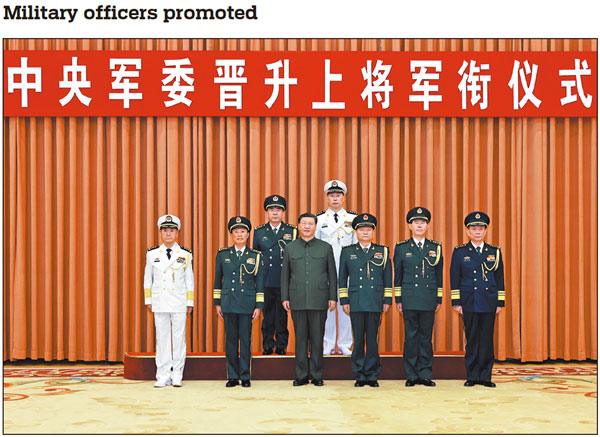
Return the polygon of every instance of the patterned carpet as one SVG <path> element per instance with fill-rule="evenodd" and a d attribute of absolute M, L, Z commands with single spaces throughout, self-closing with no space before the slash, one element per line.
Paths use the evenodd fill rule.
<path fill-rule="evenodd" d="M 124 380 L 122 366 L 98 367 L 4 367 L 4 433 L 294 433 L 325 434 L 358 433 L 378 434 L 387 433 L 434 433 L 457 434 L 506 433 L 597 434 L 597 367 L 591 364 L 531 365 L 512 365 L 502 364 L 495 367 L 493 380 L 498 384 L 496 389 L 482 387 L 464 388 L 463 381 L 439 380 L 435 389 L 421 386 L 406 388 L 403 381 L 383 380 L 380 388 L 353 388 L 353 381 L 327 381 L 324 387 L 309 386 L 293 388 L 290 381 L 253 381 L 253 387 L 226 389 L 223 381 L 185 381 L 182 388 L 153 389 L 152 382 Z"/>

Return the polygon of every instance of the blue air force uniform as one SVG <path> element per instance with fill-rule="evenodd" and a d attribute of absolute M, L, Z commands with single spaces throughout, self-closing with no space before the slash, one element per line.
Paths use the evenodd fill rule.
<path fill-rule="evenodd" d="M 351 357 L 353 372 L 358 386 L 375 383 L 381 371 L 380 359 L 378 349 L 378 336 L 382 313 L 384 304 L 392 304 L 392 266 L 390 260 L 389 250 L 387 246 L 371 243 L 367 249 L 358 243 L 343 247 L 340 255 L 339 272 L 339 289 L 340 303 L 343 305 L 350 304 L 350 316 L 354 341 L 354 346 Z M 370 214 L 359 214 L 353 221 L 352 225 L 355 230 L 362 226 L 370 226 L 375 228 L 377 221 L 375 217 Z"/>
<path fill-rule="evenodd" d="M 216 257 L 213 296 L 214 306 L 220 306 L 223 314 L 226 339 L 226 356 L 228 380 L 235 380 L 250 381 L 252 314 L 256 308 L 262 309 L 264 301 L 264 276 L 265 272 L 262 253 L 246 247 L 239 257 L 235 245 L 218 250 Z M 233 217 L 229 223 L 230 233 L 238 226 L 251 230 L 250 221 L 244 217 Z"/>
<path fill-rule="evenodd" d="M 431 379 L 432 374 L 433 352 L 432 338 L 435 310 L 442 301 L 443 283 L 443 260 L 441 243 L 424 238 L 420 249 L 414 239 L 410 239 L 397 243 L 394 250 L 394 283 L 396 304 L 401 302 L 405 329 L 405 337 L 403 358 L 407 381 L 406 385 L 423 384 L 429 386 L 436 385 Z M 407 215 L 407 222 L 417 219 L 423 219 L 429 223 L 432 214 L 425 208 L 417 207 L 410 210 Z"/>
<path fill-rule="evenodd" d="M 465 359 L 467 374 L 467 382 L 491 382 L 491 376 L 494 358 L 493 335 L 496 311 L 498 307 L 504 307 L 505 301 L 504 270 L 502 256 L 500 248 L 486 243 L 478 250 L 473 243 L 468 243 L 454 248 L 451 262 L 450 273 L 452 306 L 462 306 L 464 327 L 467 341 Z M 469 214 L 465 220 L 465 226 L 481 225 L 486 227 L 489 223 L 489 218 L 484 212 L 476 211 Z"/>
<path fill-rule="evenodd" d="M 276 353 L 284 355 L 288 344 L 289 332 L 287 328 L 288 318 L 287 313 L 283 308 L 281 302 L 280 282 L 281 278 L 281 269 L 283 257 L 283 252 L 287 244 L 297 238 L 297 226 L 281 222 L 276 230 L 271 223 L 266 223 L 255 228 L 253 239 L 253 249 L 260 251 L 263 255 L 265 270 L 265 287 L 264 291 L 265 297 L 261 330 L 263 338 L 263 354 L 272 354 L 274 346 Z M 264 210 L 274 207 L 286 210 L 286 199 L 278 195 L 267 196 L 264 202 Z"/>

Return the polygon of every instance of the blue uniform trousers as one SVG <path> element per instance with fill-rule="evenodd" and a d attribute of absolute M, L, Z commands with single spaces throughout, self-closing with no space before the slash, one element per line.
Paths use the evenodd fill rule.
<path fill-rule="evenodd" d="M 467 373 L 467 380 L 472 381 L 491 381 L 491 377 L 494 358 L 493 335 L 496 312 L 463 312 L 463 319 L 466 337 L 466 346 L 465 361 Z"/>

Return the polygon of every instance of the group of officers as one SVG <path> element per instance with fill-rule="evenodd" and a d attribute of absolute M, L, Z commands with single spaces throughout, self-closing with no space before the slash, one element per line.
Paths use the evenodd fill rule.
<path fill-rule="evenodd" d="M 442 302 L 443 259 L 441 243 L 425 237 L 431 218 L 431 212 L 422 206 L 408 211 L 406 219 L 412 237 L 396 244 L 392 257 L 388 247 L 374 243 L 374 233 L 378 219 L 369 213 L 358 214 L 344 209 L 343 204 L 347 189 L 343 181 L 333 180 L 326 183 L 324 188 L 330 208 L 316 215 L 305 213 L 300 215 L 297 226 L 282 222 L 287 205 L 285 198 L 278 195 L 269 196 L 263 201 L 268 222 L 255 228 L 251 249 L 248 244 L 252 227 L 249 219 L 242 216 L 232 217 L 227 224 L 234 245 L 220 249 L 216 255 L 213 300 L 217 313 L 224 321 L 226 339 L 227 387 L 251 387 L 251 341 L 252 323 L 262 314 L 263 355 L 285 355 L 288 341 L 287 312 L 291 313 L 295 334 L 296 387 L 307 384 L 323 385 L 323 355 L 338 353 L 351 356 L 356 387 L 368 386 L 377 387 L 381 367 L 378 349 L 378 336 L 382 313 L 388 311 L 394 296 L 396 307 L 403 315 L 405 329 L 404 360 L 407 386 L 435 386 L 432 376 L 433 347 L 432 334 L 435 314 Z M 503 263 L 500 248 L 484 242 L 490 220 L 485 212 L 475 211 L 467 215 L 464 222 L 470 241 L 454 249 L 450 269 L 452 307 L 462 316 L 467 340 L 465 358 L 467 381 L 463 384 L 468 387 L 478 384 L 494 388 L 491 376 L 494 358 L 493 339 L 495 316 L 505 304 Z M 144 281 L 145 303 L 154 314 L 157 341 L 156 356 L 156 387 L 181 386 L 185 356 L 185 318 L 193 306 L 194 290 L 191 251 L 178 245 L 176 241 L 181 220 L 172 215 L 164 215 L 157 221 L 163 243 L 148 250 Z"/>

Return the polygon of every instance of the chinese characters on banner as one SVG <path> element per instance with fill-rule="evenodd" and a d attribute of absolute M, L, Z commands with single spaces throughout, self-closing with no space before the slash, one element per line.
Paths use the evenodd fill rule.
<path fill-rule="evenodd" d="M 597 116 L 597 52 L 313 52 L 165 51 L 51 51 L 4 51 L 4 116 L 298 116 L 309 117 L 332 116 L 382 117 L 588 117 Z"/>

